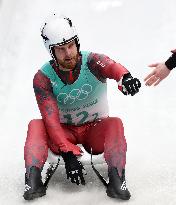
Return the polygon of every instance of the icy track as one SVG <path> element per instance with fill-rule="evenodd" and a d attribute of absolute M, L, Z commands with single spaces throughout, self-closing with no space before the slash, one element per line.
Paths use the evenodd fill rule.
<path fill-rule="evenodd" d="M 24 188 L 24 168 L 23 151 L 28 123 L 31 119 L 40 118 L 32 87 L 32 80 L 35 73 L 50 57 L 44 47 L 40 34 L 40 28 L 45 16 L 54 11 L 63 13 L 72 19 L 78 30 L 82 50 L 88 50 L 105 54 L 124 65 L 131 73 L 142 81 L 142 87 L 139 94 L 133 97 L 122 95 L 118 90 L 115 82 L 109 80 L 109 103 L 111 116 L 118 116 L 123 120 L 128 147 L 126 171 L 127 185 L 132 195 L 130 202 L 123 202 L 111 199 L 106 196 L 105 190 L 89 166 L 86 166 L 87 174 L 85 178 L 87 183 L 85 187 L 71 184 L 66 178 L 64 167 L 59 167 L 51 182 L 45 197 L 29 202 L 31 204 L 74 205 L 111 205 L 115 204 L 146 205 L 176 205 L 176 199 L 176 94 L 175 90 L 176 84 L 176 70 L 173 70 L 170 76 L 157 87 L 146 88 L 142 79 L 152 70 L 146 66 L 151 63 L 163 61 L 171 55 L 170 50 L 176 47 L 175 0 L 114 0 L 63 0 L 0 0 L 0 52 L 1 56 L 0 65 L 0 157 L 1 164 L 0 171 L 0 205 L 17 205 L 26 204 L 22 197 Z M 101 173 L 106 177 L 108 168 L 104 165 L 97 165 Z"/>

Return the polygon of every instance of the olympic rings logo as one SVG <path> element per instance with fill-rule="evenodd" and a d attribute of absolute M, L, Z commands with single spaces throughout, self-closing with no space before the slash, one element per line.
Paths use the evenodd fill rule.
<path fill-rule="evenodd" d="M 71 92 L 69 94 L 65 93 L 59 93 L 59 95 L 57 97 L 57 101 L 63 104 L 73 104 L 77 98 L 77 100 L 83 100 L 87 98 L 88 96 L 92 91 L 92 86 L 88 84 L 84 84 L 81 88 L 82 89 L 75 89 L 71 90 Z"/>

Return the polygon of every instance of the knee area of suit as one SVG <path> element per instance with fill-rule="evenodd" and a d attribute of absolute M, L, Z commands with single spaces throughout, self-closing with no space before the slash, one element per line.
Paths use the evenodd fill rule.
<path fill-rule="evenodd" d="M 112 117 L 109 119 L 109 123 L 112 127 L 116 128 L 114 127 L 118 127 L 123 128 L 123 124 L 121 119 L 117 117 Z"/>
<path fill-rule="evenodd" d="M 28 127 L 39 126 L 43 126 L 43 122 L 42 119 L 34 119 L 30 121 L 28 125 Z"/>

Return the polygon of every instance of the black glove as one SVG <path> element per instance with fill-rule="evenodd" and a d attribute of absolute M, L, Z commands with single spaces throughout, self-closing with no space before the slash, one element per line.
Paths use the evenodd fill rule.
<path fill-rule="evenodd" d="M 167 58 L 169 59 L 165 62 L 165 64 L 169 70 L 171 70 L 176 67 L 176 53 L 173 53 L 171 57 Z"/>
<path fill-rule="evenodd" d="M 139 90 L 140 86 L 141 88 L 141 84 L 140 82 L 137 78 L 133 78 L 130 73 L 128 73 L 124 75 L 122 81 L 122 92 L 124 95 L 128 95 L 130 94 L 132 96 L 136 94 Z"/>
<path fill-rule="evenodd" d="M 82 185 L 85 185 L 85 181 L 83 175 L 83 170 L 85 170 L 81 162 L 79 161 L 78 160 L 76 156 L 70 151 L 66 153 L 64 152 L 62 152 L 61 155 L 62 156 L 65 163 L 65 166 L 67 177 L 68 180 L 70 178 L 72 183 L 76 183 L 78 186 L 81 182 Z"/>

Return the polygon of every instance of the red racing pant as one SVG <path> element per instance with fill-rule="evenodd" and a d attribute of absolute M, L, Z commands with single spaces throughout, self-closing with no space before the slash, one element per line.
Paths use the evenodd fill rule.
<path fill-rule="evenodd" d="M 89 123 L 79 126 L 77 126 L 62 124 L 62 126 L 66 134 L 67 138 L 71 143 L 75 144 L 82 144 L 86 151 L 90 153 L 92 148 L 93 154 L 99 154 L 104 152 L 104 157 L 106 162 L 109 167 L 116 167 L 121 175 L 121 171 L 125 168 L 126 160 L 126 155 L 127 147 L 126 140 L 124 134 L 124 130 L 123 125 L 121 119 L 114 117 L 109 117 L 96 122 Z M 26 170 L 29 170 L 31 166 L 36 166 L 42 168 L 47 160 L 48 154 L 48 149 L 49 149 L 56 154 L 59 153 L 59 149 L 56 145 L 51 142 L 46 129 L 44 123 L 42 119 L 35 119 L 30 122 L 28 126 L 28 130 L 24 150 L 24 154 L 25 164 Z"/>

